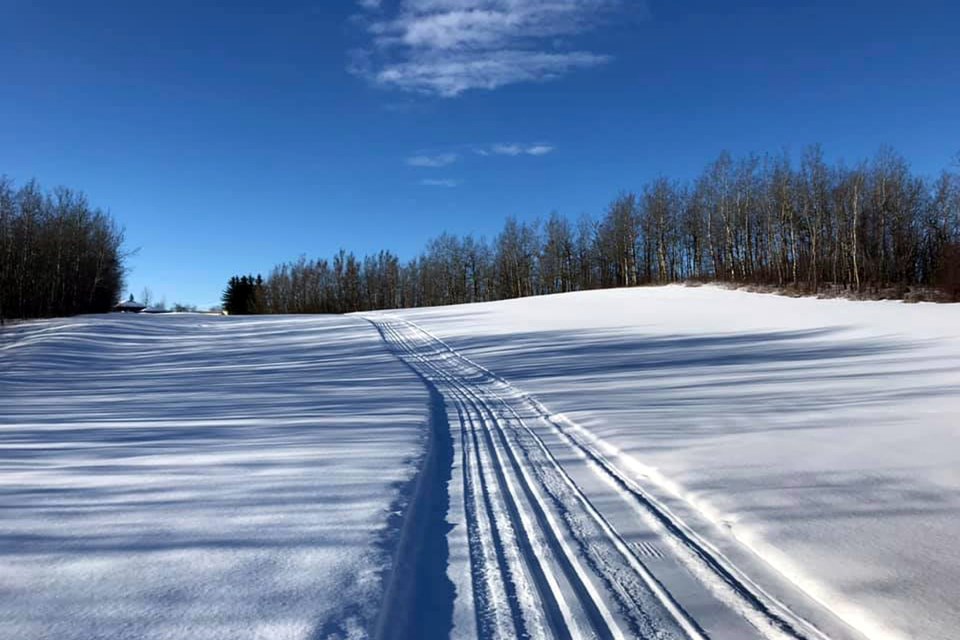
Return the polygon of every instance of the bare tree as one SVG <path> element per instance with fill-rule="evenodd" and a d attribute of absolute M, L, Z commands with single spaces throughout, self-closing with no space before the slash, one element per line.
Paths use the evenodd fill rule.
<path fill-rule="evenodd" d="M 266 309 L 273 312 L 340 312 L 396 306 L 408 307 L 473 302 L 595 288 L 671 282 L 687 278 L 796 287 L 815 292 L 827 286 L 877 291 L 897 288 L 902 296 L 910 286 L 937 287 L 960 297 L 960 177 L 948 171 L 932 184 L 912 174 L 906 162 L 889 148 L 851 169 L 829 165 L 819 145 L 806 149 L 797 168 L 786 154 L 736 159 L 725 151 L 694 180 L 685 184 L 659 178 L 644 186 L 640 198 L 627 191 L 613 200 L 598 219 L 584 214 L 575 224 L 553 212 L 543 225 L 509 217 L 493 243 L 444 233 L 428 242 L 423 252 L 403 263 L 389 251 L 358 258 L 342 250 L 329 261 L 302 259 L 275 267 L 264 285 Z M 10 296 L 0 302 L 8 307 L 22 286 L 33 287 L 29 258 L 16 249 L 46 223 L 44 200 L 30 187 L 12 199 L 0 182 L 0 253 Z M 62 297 L 66 244 L 58 239 L 45 247 L 59 290 Z M 65 193 L 54 209 L 60 216 L 73 201 Z M 60 221 L 52 238 L 61 238 L 69 226 Z"/>
<path fill-rule="evenodd" d="M 24 318 L 56 316 L 109 310 L 115 304 L 122 285 L 124 254 L 121 250 L 123 235 L 109 216 L 90 206 L 83 194 L 64 188 L 58 188 L 45 194 L 34 180 L 15 190 L 12 180 L 0 176 L 0 318 Z"/>

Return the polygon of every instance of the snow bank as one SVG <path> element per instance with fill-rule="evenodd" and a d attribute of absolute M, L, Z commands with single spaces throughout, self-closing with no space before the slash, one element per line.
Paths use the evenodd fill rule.
<path fill-rule="evenodd" d="M 758 557 L 863 634 L 872 638 L 954 638 L 960 625 L 960 553 L 956 544 L 960 517 L 960 306 L 798 299 L 717 289 L 669 287 L 579 293 L 468 306 L 409 311 L 402 314 L 592 432 L 630 461 L 637 477 L 680 500 L 703 521 L 702 532 L 724 550 L 735 545 Z"/>
<path fill-rule="evenodd" d="M 0 606 L 0 637 L 13 640 L 117 638 L 162 639 L 310 638 L 367 627 L 375 617 L 394 538 L 391 514 L 422 453 L 428 395 L 421 382 L 386 350 L 377 332 L 362 320 L 347 318 L 285 318 L 253 319 L 194 316 L 93 316 L 71 320 L 30 323 L 8 330 L 0 343 Z"/>

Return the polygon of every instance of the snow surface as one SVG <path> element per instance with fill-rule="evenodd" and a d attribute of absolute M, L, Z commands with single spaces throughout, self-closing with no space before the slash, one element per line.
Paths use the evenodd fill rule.
<path fill-rule="evenodd" d="M 672 286 L 577 293 L 486 304 L 397 312 L 440 338 L 459 353 L 488 368 L 599 439 L 597 444 L 645 486 L 653 488 L 684 520 L 766 590 L 817 622 L 819 613 L 794 598 L 796 588 L 867 638 L 954 638 L 960 626 L 960 420 L 960 306 L 788 298 L 705 287 Z"/>
<path fill-rule="evenodd" d="M 29 323 L 6 329 L 0 339 L 0 638 L 11 640 L 123 638 L 155 639 L 319 638 L 361 631 L 373 625 L 398 535 L 395 511 L 402 505 L 423 450 L 429 398 L 423 383 L 385 349 L 381 339 L 368 323 L 356 318 L 223 318 L 192 315 L 143 316 L 126 314 Z"/>
<path fill-rule="evenodd" d="M 195 315 L 112 315 L 20 324 L 0 332 L 0 639 L 120 638 L 549 637 L 772 639 L 953 638 L 960 625 L 960 556 L 955 543 L 960 524 L 960 306 L 794 299 L 718 289 L 669 287 L 579 293 L 477 305 L 341 317 L 220 318 Z"/>

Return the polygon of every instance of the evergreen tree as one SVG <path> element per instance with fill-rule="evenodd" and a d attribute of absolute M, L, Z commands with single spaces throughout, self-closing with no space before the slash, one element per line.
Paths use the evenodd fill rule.
<path fill-rule="evenodd" d="M 222 296 L 223 309 L 230 315 L 246 315 L 262 313 L 266 312 L 264 289 L 264 283 L 260 274 L 255 278 L 251 275 L 238 276 L 231 277 Z"/>

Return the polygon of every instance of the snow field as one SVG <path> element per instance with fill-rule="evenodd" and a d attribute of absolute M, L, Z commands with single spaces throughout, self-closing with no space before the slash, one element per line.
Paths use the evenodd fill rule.
<path fill-rule="evenodd" d="M 773 599 L 835 636 L 851 632 L 872 638 L 953 638 L 959 625 L 960 554 L 954 542 L 960 518 L 960 306 L 798 299 L 704 287 L 671 286 L 578 293 L 467 306 L 404 311 L 397 314 L 444 340 L 459 353 L 534 396 L 613 463 Z"/>
<path fill-rule="evenodd" d="M 217 638 L 438 637 L 805 639 L 953 638 L 958 618 L 960 498 L 960 307 L 793 299 L 712 288 L 669 287 L 579 293 L 476 305 L 336 317 L 217 318 L 192 315 L 87 317 L 21 324 L 0 333 L 0 638 Z"/>
<path fill-rule="evenodd" d="M 428 397 L 422 383 L 384 349 L 379 336 L 362 320 L 346 318 L 286 318 L 246 319 L 179 315 L 158 317 L 100 316 L 19 325 L 0 347 L 0 508 L 0 637 L 12 640 L 120 638 L 157 639 L 313 638 L 364 632 L 373 625 L 396 544 L 396 514 L 422 457 Z"/>

